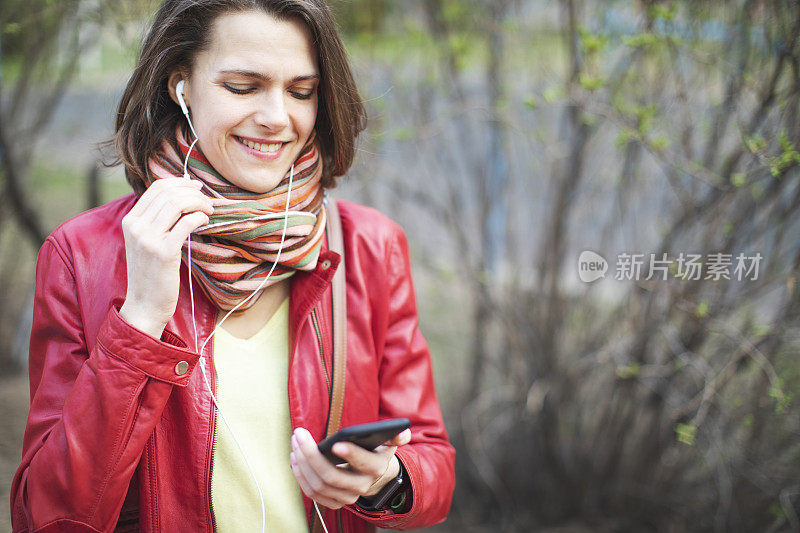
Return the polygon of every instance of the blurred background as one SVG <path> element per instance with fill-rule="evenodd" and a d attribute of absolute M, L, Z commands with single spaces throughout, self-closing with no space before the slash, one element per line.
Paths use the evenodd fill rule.
<path fill-rule="evenodd" d="M 658 1 L 504 0 L 332 0 L 370 117 L 353 170 L 334 195 L 378 207 L 405 227 L 411 245 L 422 329 L 431 345 L 439 395 L 457 455 L 457 487 L 450 518 L 436 531 L 800 531 L 800 297 L 796 281 L 800 267 L 800 8 L 795 0 Z M 149 0 L 1 0 L 0 17 L 0 530 L 10 530 L 8 504 L 11 476 L 18 465 L 28 403 L 26 362 L 35 256 L 45 236 L 68 217 L 129 192 L 121 168 L 104 168 L 96 144 L 110 138 L 116 106 L 157 3 Z M 578 275 L 595 272 L 605 262 L 607 271 L 592 282 Z M 687 271 L 687 254 L 696 254 L 699 271 Z"/>

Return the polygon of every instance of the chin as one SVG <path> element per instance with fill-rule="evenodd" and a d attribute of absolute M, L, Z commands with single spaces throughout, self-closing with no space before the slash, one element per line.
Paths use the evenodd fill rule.
<path fill-rule="evenodd" d="M 275 176 L 272 172 L 270 175 L 262 178 L 250 179 L 242 179 L 238 181 L 240 187 L 241 187 L 252 192 L 261 193 L 267 192 L 273 189 L 282 181 L 283 175 L 279 177 Z M 259 175 L 256 171 L 253 175 Z"/>

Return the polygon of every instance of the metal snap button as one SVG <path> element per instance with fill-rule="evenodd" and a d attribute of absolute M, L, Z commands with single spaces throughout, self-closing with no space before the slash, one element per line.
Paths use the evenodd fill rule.
<path fill-rule="evenodd" d="M 187 373 L 189 366 L 188 362 L 184 361 L 180 361 L 180 362 L 176 364 L 175 369 L 176 374 L 181 376 Z"/>
<path fill-rule="evenodd" d="M 327 270 L 331 265 L 331 261 L 327 259 L 326 259 L 321 262 L 321 267 L 323 270 Z"/>

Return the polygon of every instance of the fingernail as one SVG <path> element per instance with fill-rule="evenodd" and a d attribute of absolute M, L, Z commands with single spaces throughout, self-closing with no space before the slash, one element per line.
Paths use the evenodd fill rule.
<path fill-rule="evenodd" d="M 291 444 L 293 449 L 296 449 L 298 445 L 297 442 L 296 436 L 294 435 L 292 435 L 291 440 Z"/>
<path fill-rule="evenodd" d="M 305 443 L 307 440 L 307 434 L 306 436 L 307 431 L 302 428 L 298 428 L 295 432 L 295 436 L 299 444 Z"/>
<path fill-rule="evenodd" d="M 333 450 L 336 455 L 342 456 L 347 455 L 349 451 L 347 447 L 340 443 L 338 443 L 334 445 Z"/>

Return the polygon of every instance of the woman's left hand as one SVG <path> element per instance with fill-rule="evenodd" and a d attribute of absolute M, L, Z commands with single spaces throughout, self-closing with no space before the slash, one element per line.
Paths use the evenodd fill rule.
<path fill-rule="evenodd" d="M 335 444 L 332 451 L 348 463 L 348 468 L 337 467 L 321 454 L 311 434 L 305 428 L 297 428 L 291 438 L 292 450 L 290 457 L 292 471 L 303 492 L 310 498 L 330 509 L 336 509 L 355 503 L 360 496 L 368 497 L 377 494 L 383 486 L 398 475 L 400 467 L 399 462 L 395 454 L 397 447 L 410 442 L 411 432 L 407 429 L 374 450 L 368 451 L 353 443 L 341 442 Z"/>

